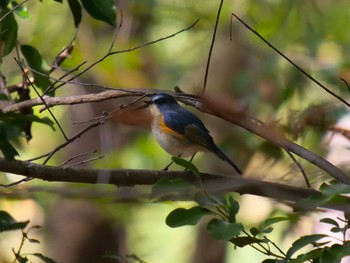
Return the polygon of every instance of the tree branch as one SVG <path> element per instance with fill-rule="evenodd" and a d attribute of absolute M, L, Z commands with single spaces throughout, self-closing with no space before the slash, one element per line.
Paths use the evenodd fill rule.
<path fill-rule="evenodd" d="M 340 182 L 350 185 L 350 177 L 348 176 L 338 168 L 323 158 L 295 143 L 287 139 L 280 130 L 275 127 L 266 124 L 254 117 L 250 115 L 245 111 L 239 112 L 236 108 L 234 104 L 227 96 L 223 97 L 219 97 L 211 96 L 207 94 L 200 97 L 193 95 L 181 93 L 172 93 L 178 100 L 186 104 L 194 107 L 201 111 L 218 117 L 241 127 L 267 140 L 268 141 L 293 153 L 315 165 Z M 124 97 L 147 96 L 151 96 L 160 90 L 149 89 L 130 88 L 126 89 L 112 89 L 97 93 L 77 96 L 57 97 L 44 97 L 45 102 L 47 107 L 51 107 L 59 105 L 72 105 L 86 103 L 98 102 L 111 99 L 115 99 Z M 3 109 L 3 113 L 18 111 L 25 108 L 41 105 L 44 105 L 40 98 L 33 99 L 10 105 Z"/>
<path fill-rule="evenodd" d="M 164 178 L 172 179 L 179 178 L 183 178 L 195 183 L 198 182 L 198 178 L 189 172 L 185 171 L 166 171 L 118 169 L 97 169 L 75 168 L 67 168 L 43 165 L 22 161 L 9 161 L 0 157 L 0 171 L 10 173 L 21 175 L 30 178 L 34 178 L 52 182 L 64 182 L 94 184 L 113 184 L 119 186 L 154 185 L 159 179 Z M 202 173 L 202 184 L 205 190 L 212 193 L 219 192 L 236 192 L 242 194 L 249 194 L 276 199 L 280 201 L 285 201 L 292 205 L 299 201 L 312 196 L 321 196 L 321 192 L 311 189 L 306 189 L 293 186 L 261 181 L 262 180 L 238 177 L 225 177 L 217 175 Z M 350 199 L 348 198 L 347 203 L 337 204 L 327 204 L 321 206 L 332 209 L 350 212 Z"/>

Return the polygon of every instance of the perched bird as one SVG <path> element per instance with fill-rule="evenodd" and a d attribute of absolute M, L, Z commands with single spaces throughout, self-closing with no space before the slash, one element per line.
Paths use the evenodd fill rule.
<path fill-rule="evenodd" d="M 215 144 L 208 130 L 200 119 L 196 115 L 179 105 L 175 99 L 171 95 L 164 93 L 155 94 L 150 101 L 146 102 L 150 107 L 152 118 L 152 131 L 156 139 L 163 149 L 170 154 L 177 157 L 192 157 L 198 152 L 211 152 L 224 161 L 228 163 L 240 174 L 242 173 L 235 163 L 228 158 Z"/>

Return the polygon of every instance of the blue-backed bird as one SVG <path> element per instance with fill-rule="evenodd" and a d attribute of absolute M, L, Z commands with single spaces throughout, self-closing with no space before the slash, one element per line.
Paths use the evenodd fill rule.
<path fill-rule="evenodd" d="M 150 101 L 146 102 L 150 107 L 152 118 L 152 131 L 156 139 L 162 148 L 172 156 L 181 157 L 192 157 L 191 160 L 197 152 L 211 152 L 224 161 L 228 163 L 240 174 L 242 173 L 238 166 L 219 149 L 215 143 L 208 130 L 200 119 L 195 114 L 180 106 L 173 96 L 165 93 L 158 93 L 152 97 Z"/>

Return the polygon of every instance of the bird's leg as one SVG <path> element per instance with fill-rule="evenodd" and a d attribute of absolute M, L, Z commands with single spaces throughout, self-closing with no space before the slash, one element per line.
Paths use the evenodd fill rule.
<path fill-rule="evenodd" d="M 195 152 L 190 159 L 190 164 L 194 158 L 196 154 Z"/>
<path fill-rule="evenodd" d="M 168 171 L 168 169 L 174 162 L 175 161 L 171 161 L 165 168 L 163 168 L 164 171 Z M 180 155 L 176 156 L 180 158 L 182 156 Z"/>
<path fill-rule="evenodd" d="M 174 162 L 175 161 L 171 161 L 165 168 L 163 168 L 164 171 L 168 171 L 168 169 Z"/>
<path fill-rule="evenodd" d="M 195 152 L 191 157 L 189 161 L 191 164 L 192 162 L 192 161 L 194 158 L 196 154 Z M 188 171 L 187 167 L 186 169 L 185 167 L 185 171 Z"/>

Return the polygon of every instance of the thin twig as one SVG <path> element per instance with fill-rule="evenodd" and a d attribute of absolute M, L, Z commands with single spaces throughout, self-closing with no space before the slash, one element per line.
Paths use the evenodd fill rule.
<path fill-rule="evenodd" d="M 30 0 L 24 0 L 24 1 L 19 4 L 18 4 L 11 9 L 0 18 L 0 22 L 4 19 L 11 13 L 24 4 Z"/>
<path fill-rule="evenodd" d="M 81 72 L 70 78 L 68 81 L 71 81 L 82 75 L 95 66 L 110 56 L 117 54 L 132 52 L 132 51 L 148 46 L 162 41 L 176 36 L 177 35 L 181 33 L 189 30 L 195 26 L 198 23 L 199 19 L 197 19 L 193 24 L 188 27 L 178 31 L 170 35 L 139 45 L 132 48 L 117 51 L 109 52 L 101 58 L 91 64 Z M 55 89 L 56 89 L 64 85 L 65 84 L 60 84 L 62 85 L 58 85 Z"/>
<path fill-rule="evenodd" d="M 46 164 L 51 158 L 54 154 L 68 145 L 77 139 L 85 133 L 93 128 L 103 124 L 103 121 L 98 121 L 96 122 L 91 124 L 80 131 L 72 137 L 68 139 L 62 144 L 58 146 L 52 151 L 50 152 L 44 161 L 43 164 Z"/>
<path fill-rule="evenodd" d="M 34 178 L 25 177 L 27 178 L 24 178 L 20 180 L 7 184 L 0 184 L 0 187 L 9 188 L 7 187 L 12 187 L 14 186 L 22 183 L 25 182 L 32 180 Z"/>
<path fill-rule="evenodd" d="M 311 185 L 303 168 L 300 163 L 299 163 L 291 152 L 285 148 L 283 148 L 285 151 L 290 157 L 298 168 L 302 174 L 304 178 L 306 184 L 308 188 L 311 188 Z"/>
<path fill-rule="evenodd" d="M 281 248 L 280 248 L 271 240 L 266 236 L 262 236 L 269 241 L 279 252 L 280 253 L 285 257 L 286 257 L 286 253 L 281 250 Z"/>
<path fill-rule="evenodd" d="M 52 117 L 59 128 L 59 129 L 66 140 L 68 140 L 68 138 L 63 130 L 63 129 L 54 115 L 50 109 L 47 105 L 45 101 L 38 91 L 37 90 L 33 84 L 30 80 L 27 74 L 26 74 L 24 69 L 20 63 L 17 59 L 18 58 L 14 58 L 16 62 L 21 69 L 25 78 L 26 78 L 27 83 L 29 83 L 35 92 L 47 109 L 49 113 Z"/>
<path fill-rule="evenodd" d="M 257 36 L 266 44 L 281 56 L 285 59 L 303 74 L 308 78 L 318 85 L 320 87 L 337 99 L 342 102 L 349 107 L 350 107 L 350 103 L 349 103 L 338 95 L 323 85 L 323 84 L 313 77 L 294 62 L 280 51 L 274 46 L 269 42 L 255 30 L 251 27 L 234 13 L 232 13 L 233 16 L 247 28 L 253 33 Z"/>
<path fill-rule="evenodd" d="M 202 92 L 204 93 L 206 89 L 208 76 L 210 64 L 211 58 L 212 53 L 215 41 L 215 39 L 217 31 L 220 15 L 223 3 L 224 0 L 220 0 L 220 3 L 216 18 L 216 20 L 213 33 L 212 39 L 209 51 L 206 67 L 204 79 L 203 89 Z"/>
<path fill-rule="evenodd" d="M 68 167 L 70 168 L 83 164 L 91 162 L 97 160 L 104 158 L 103 154 L 102 156 L 99 156 L 95 157 L 85 160 L 72 164 L 68 166 L 65 167 L 69 168 Z"/>
<path fill-rule="evenodd" d="M 97 151 L 98 150 L 93 150 L 95 151 L 92 151 L 80 154 L 72 157 L 67 160 L 61 164 L 57 166 L 64 166 L 73 160 L 75 160 L 77 158 L 92 154 L 96 153 Z"/>
<path fill-rule="evenodd" d="M 350 88 L 348 82 L 343 78 L 340 79 L 346 84 L 346 85 L 348 89 L 349 93 L 350 93 Z"/>

